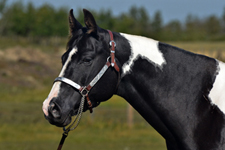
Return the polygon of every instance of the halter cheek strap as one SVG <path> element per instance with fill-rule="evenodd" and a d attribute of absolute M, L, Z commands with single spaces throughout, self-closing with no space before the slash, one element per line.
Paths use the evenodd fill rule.
<path fill-rule="evenodd" d="M 91 113 L 93 112 L 92 108 L 92 104 L 90 99 L 89 97 L 89 93 L 91 89 L 100 79 L 110 66 L 112 66 L 118 73 L 118 75 L 120 70 L 119 68 L 115 61 L 115 50 L 116 44 L 113 38 L 113 36 L 112 32 L 108 30 L 108 31 L 110 35 L 110 43 L 109 41 L 110 49 L 110 55 L 107 59 L 106 63 L 103 67 L 91 82 L 86 86 L 81 86 L 73 81 L 67 78 L 63 77 L 58 77 L 53 81 L 55 82 L 60 81 L 65 83 L 71 86 L 79 91 L 82 96 L 83 97 L 85 98 L 86 96 L 88 107 Z M 111 63 L 109 60 L 111 57 Z"/>
<path fill-rule="evenodd" d="M 111 55 L 110 53 L 111 59 L 111 66 L 114 67 L 117 72 L 121 71 L 120 70 L 118 66 L 115 61 L 115 52 L 116 42 L 114 41 L 112 32 L 110 30 L 106 30 L 108 31 L 110 36 L 110 40 L 109 45 L 110 45 L 110 49 Z"/>

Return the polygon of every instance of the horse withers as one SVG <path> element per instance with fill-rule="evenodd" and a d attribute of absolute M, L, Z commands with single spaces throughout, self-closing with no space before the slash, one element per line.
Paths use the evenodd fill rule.
<path fill-rule="evenodd" d="M 67 126 L 71 121 L 71 117 L 78 113 L 83 98 L 85 102 L 82 111 L 91 110 L 102 102 L 107 100 L 115 94 L 121 96 L 137 110 L 141 116 L 161 134 L 165 138 L 168 150 L 221 150 L 225 149 L 225 94 L 225 64 L 215 59 L 201 55 L 192 53 L 170 45 L 145 37 L 113 32 L 101 28 L 97 25 L 93 16 L 89 11 L 84 9 L 84 15 L 85 27 L 82 26 L 75 18 L 71 9 L 69 16 L 70 41 L 68 41 L 67 50 L 62 57 L 62 69 L 51 90 L 49 95 L 43 104 L 43 111 L 47 120 L 52 124 L 61 127 Z"/>

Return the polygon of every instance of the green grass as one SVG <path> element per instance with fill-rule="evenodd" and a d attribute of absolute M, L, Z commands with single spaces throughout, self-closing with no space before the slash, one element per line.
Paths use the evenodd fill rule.
<path fill-rule="evenodd" d="M 117 149 L 126 150 L 146 149 L 159 150 L 165 149 L 164 141 L 160 135 L 135 112 L 134 113 L 134 119 L 135 123 L 133 127 L 129 128 L 127 125 L 126 119 L 127 103 L 121 98 L 115 96 L 110 100 L 101 104 L 98 108 L 94 109 L 94 113 L 90 114 L 87 110 L 84 114 L 80 124 L 76 130 L 70 132 L 63 149 L 79 149 L 84 150 L 88 149 L 99 150 L 113 150 Z M 62 129 L 51 125 L 45 119 L 41 109 L 43 100 L 47 96 L 48 90 L 44 89 L 38 90 L 32 90 L 23 89 L 17 90 L 11 95 L 9 94 L 4 96 L 4 100 L 0 102 L 0 149 L 15 150 L 35 150 L 41 149 L 43 150 L 56 149 L 62 134 Z"/>

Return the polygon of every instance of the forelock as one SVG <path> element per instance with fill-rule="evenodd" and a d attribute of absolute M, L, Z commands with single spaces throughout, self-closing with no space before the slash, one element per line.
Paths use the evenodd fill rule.
<path fill-rule="evenodd" d="M 74 34 L 69 36 L 68 39 L 70 40 L 68 40 L 66 48 L 68 49 L 71 48 L 75 47 L 75 46 L 78 42 L 83 36 L 84 35 L 86 34 L 87 30 L 86 28 L 83 28 L 79 30 Z"/>

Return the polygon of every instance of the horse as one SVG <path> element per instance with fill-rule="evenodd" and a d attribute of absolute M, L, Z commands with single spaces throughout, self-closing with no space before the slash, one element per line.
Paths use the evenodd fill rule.
<path fill-rule="evenodd" d="M 78 114 L 81 103 L 83 103 L 83 112 L 88 110 L 92 111 L 96 107 L 102 102 L 111 98 L 114 94 L 123 97 L 153 128 L 165 139 L 168 150 L 225 150 L 225 63 L 213 58 L 198 54 L 193 53 L 171 45 L 152 39 L 145 37 L 123 33 L 119 33 L 104 29 L 98 26 L 93 15 L 87 10 L 83 8 L 85 26 L 83 26 L 75 19 L 72 8 L 69 13 L 69 40 L 67 46 L 67 51 L 61 56 L 62 66 L 60 74 L 55 80 L 52 88 L 42 107 L 45 117 L 50 123 L 59 127 L 66 127 L 71 121 L 71 117 Z"/>

